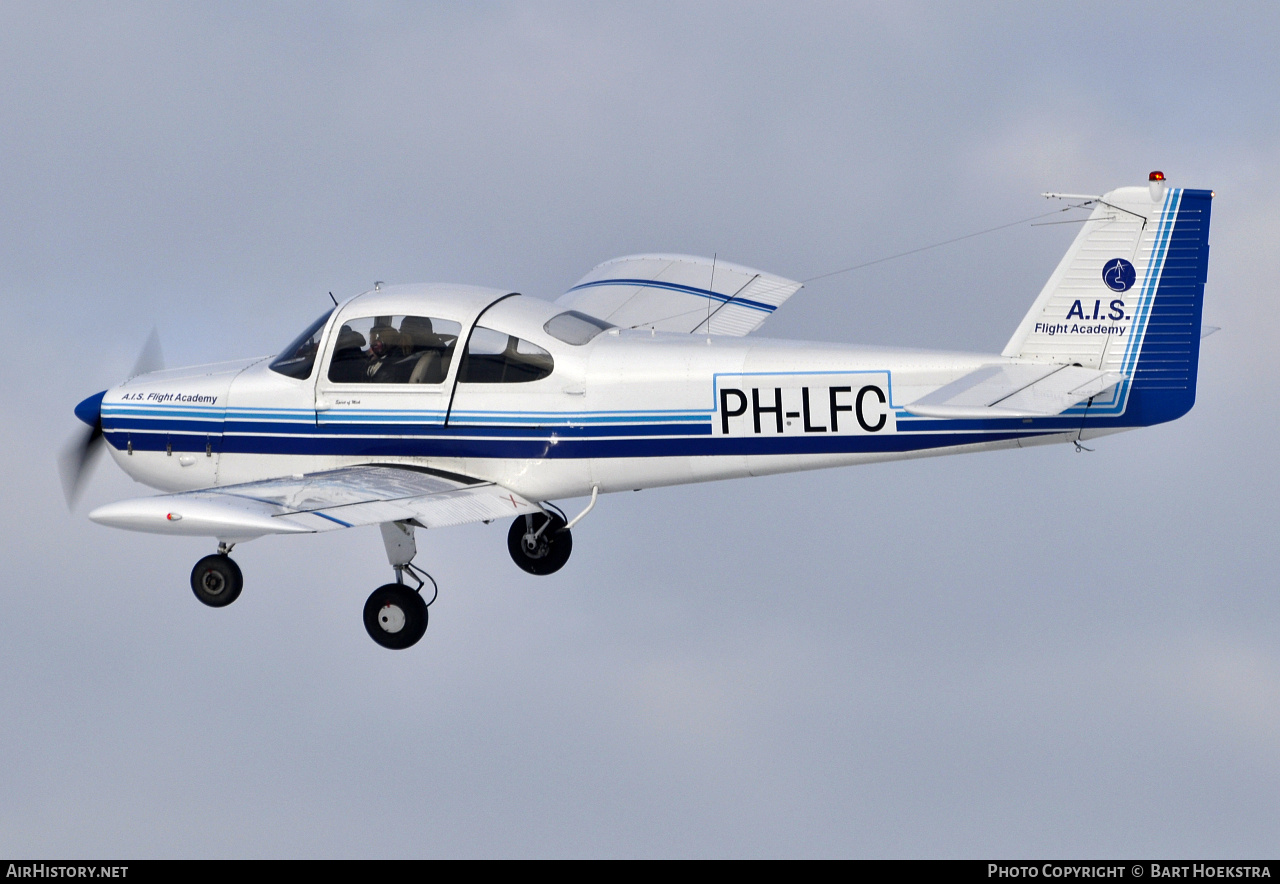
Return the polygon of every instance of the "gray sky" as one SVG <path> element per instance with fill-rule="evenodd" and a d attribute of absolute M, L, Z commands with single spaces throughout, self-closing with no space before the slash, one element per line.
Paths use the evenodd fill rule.
<path fill-rule="evenodd" d="M 1276 64 L 1280 17 L 1272 5 L 1107 4 L 895 4 L 3 5 L 0 14 L 0 296 L 12 323 L 0 442 L 6 477 L 0 631 L 0 854 L 36 856 L 1271 856 L 1280 840 L 1280 661 L 1275 438 L 1280 119 Z M 1143 180 L 1158 167 L 1177 185 L 1217 189 L 1205 321 L 1224 329 L 1204 343 L 1197 407 L 1182 421 L 1104 440 L 1087 456 L 1062 446 L 606 496 L 575 532 L 574 559 L 554 578 L 527 577 L 507 558 L 504 525 L 419 534 L 419 559 L 443 585 L 425 640 L 409 653 L 383 652 L 366 637 L 359 616 L 367 592 L 391 576 L 375 529 L 256 541 L 236 549 L 247 587 L 234 607 L 207 610 L 190 595 L 188 571 L 209 543 L 118 532 L 87 522 L 89 507 L 146 492 L 104 461 L 75 514 L 65 512 L 52 456 L 75 429 L 74 403 L 119 379 L 155 325 L 170 365 L 275 352 L 329 303 L 382 281 L 469 281 L 552 297 L 608 257 L 651 250 L 712 254 L 799 279 L 1050 210 L 1040 190 L 1096 192 Z M 817 282 L 799 292 L 760 332 L 774 336 L 999 351 L 1066 247 L 1075 228 L 1025 226 Z"/>

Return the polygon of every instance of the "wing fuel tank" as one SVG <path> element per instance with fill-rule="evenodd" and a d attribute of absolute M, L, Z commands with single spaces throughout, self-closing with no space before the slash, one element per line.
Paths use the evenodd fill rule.
<path fill-rule="evenodd" d="M 105 505 L 89 512 L 89 518 L 99 524 L 135 531 L 184 536 L 211 536 L 226 540 L 243 540 L 270 534 L 312 533 L 315 529 L 297 524 L 285 518 L 272 515 L 279 511 L 271 504 L 219 495 L 205 496 L 186 494 L 178 498 L 164 496 L 126 500 Z"/>

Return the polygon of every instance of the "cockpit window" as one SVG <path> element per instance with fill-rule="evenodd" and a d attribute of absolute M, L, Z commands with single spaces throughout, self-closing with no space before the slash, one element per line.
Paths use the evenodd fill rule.
<path fill-rule="evenodd" d="M 545 323 L 543 327 L 548 334 L 568 344 L 577 346 L 586 344 L 601 332 L 614 327 L 605 321 L 578 311 L 567 311 L 557 315 Z"/>
<path fill-rule="evenodd" d="M 459 381 L 463 383 L 519 383 L 539 380 L 551 374 L 554 365 L 552 356 L 548 351 L 530 342 L 496 330 L 477 326 L 471 334 L 459 373 Z"/>
<path fill-rule="evenodd" d="M 339 383 L 413 384 L 440 384 L 445 380 L 461 326 L 455 321 L 432 317 L 400 315 L 385 315 L 360 318 L 345 322 L 339 330 L 328 369 L 328 381 Z"/>
<path fill-rule="evenodd" d="M 319 346 L 321 334 L 333 311 L 332 308 L 312 323 L 271 362 L 270 368 L 280 373 L 296 379 L 305 380 L 311 376 Z"/>

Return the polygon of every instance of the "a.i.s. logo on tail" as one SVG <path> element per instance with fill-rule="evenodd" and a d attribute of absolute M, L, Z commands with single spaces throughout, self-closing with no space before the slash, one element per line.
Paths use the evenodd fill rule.
<path fill-rule="evenodd" d="M 1114 258 L 1104 266 L 1102 275 L 1105 283 L 1112 291 L 1120 293 L 1127 291 L 1132 287 L 1136 279 L 1136 272 L 1133 264 L 1122 258 Z"/>

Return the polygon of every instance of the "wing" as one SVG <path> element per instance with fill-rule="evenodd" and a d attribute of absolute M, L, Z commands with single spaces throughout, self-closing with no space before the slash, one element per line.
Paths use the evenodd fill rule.
<path fill-rule="evenodd" d="M 625 328 L 650 328 L 662 331 L 743 336 L 758 328 L 785 300 L 801 287 L 800 283 L 737 264 L 695 256 L 650 254 L 618 258 L 598 265 L 556 302 L 598 317 Z"/>
<path fill-rule="evenodd" d="M 1055 415 L 1110 388 L 1125 378 L 1121 373 L 1050 364 L 1005 364 L 984 366 L 905 406 L 907 411 L 918 416 L 974 419 L 1022 417 L 1031 418 Z"/>
<path fill-rule="evenodd" d="M 93 521 L 119 528 L 154 533 L 216 537 L 228 541 L 241 541 L 268 534 L 310 533 L 378 523 L 410 520 L 427 529 L 542 511 L 540 506 L 497 484 L 442 471 L 399 465 L 366 465 L 295 476 L 117 502 L 98 508 L 88 515 Z"/>

